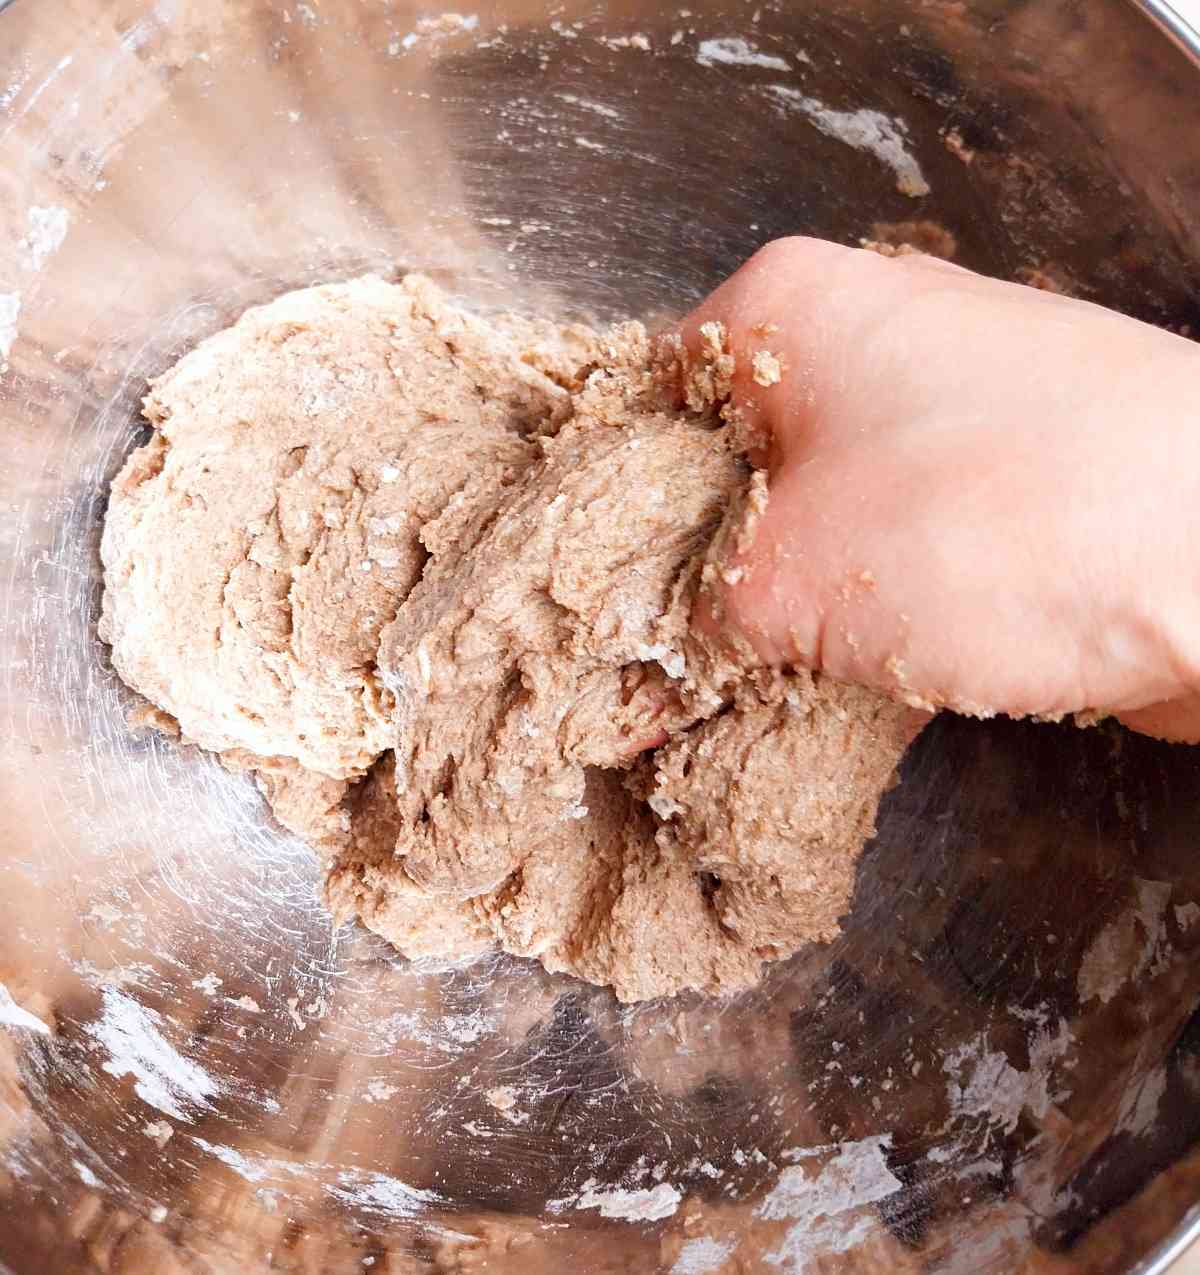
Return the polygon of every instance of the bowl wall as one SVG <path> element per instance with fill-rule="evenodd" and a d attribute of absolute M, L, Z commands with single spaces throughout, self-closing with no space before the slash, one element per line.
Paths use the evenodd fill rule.
<path fill-rule="evenodd" d="M 841 938 L 772 970 L 762 989 L 725 1004 L 688 999 L 621 1010 L 606 993 L 498 956 L 460 967 L 407 963 L 359 928 L 330 929 L 310 852 L 269 823 L 255 789 L 196 752 L 128 727 L 135 706 L 97 640 L 99 533 L 109 478 L 144 433 L 137 410 L 147 379 L 249 305 L 308 282 L 420 268 L 478 307 L 541 308 L 596 319 L 680 314 L 766 240 L 796 232 L 854 242 L 910 220 L 932 219 L 954 234 L 963 265 L 1055 285 L 1179 330 L 1200 330 L 1200 70 L 1140 14 L 1118 0 L 834 3 L 496 4 L 433 18 L 403 1 L 18 0 L 0 14 L 0 893 L 0 1255 L 11 1271 L 616 1271 L 714 1275 L 763 1270 L 1127 1270 L 1172 1231 L 1195 1196 L 1200 1125 L 1200 766 L 1196 754 L 1104 729 L 939 720 L 916 745 L 884 807 Z"/>

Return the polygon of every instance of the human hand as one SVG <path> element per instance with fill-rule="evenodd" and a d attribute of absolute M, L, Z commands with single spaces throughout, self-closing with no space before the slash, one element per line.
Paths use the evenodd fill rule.
<path fill-rule="evenodd" d="M 748 428 L 762 433 L 771 494 L 752 543 L 734 561 L 714 607 L 696 616 L 701 627 L 732 625 L 771 663 L 796 663 L 887 691 L 909 702 L 979 714 L 1057 715 L 1091 709 L 1116 713 L 1131 727 L 1165 738 L 1200 742 L 1200 346 L 1092 304 L 989 279 L 924 255 L 888 258 L 811 239 L 786 239 L 765 247 L 688 318 L 681 333 L 690 352 L 700 354 L 704 322 L 723 323 L 737 361 L 732 400 Z M 784 373 L 773 385 L 768 360 L 754 377 L 753 354 L 762 350 L 779 357 Z"/>

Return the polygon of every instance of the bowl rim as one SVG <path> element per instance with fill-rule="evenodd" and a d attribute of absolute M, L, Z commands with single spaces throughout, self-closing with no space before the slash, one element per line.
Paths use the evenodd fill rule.
<path fill-rule="evenodd" d="M 1194 11 L 1196 17 L 1186 16 L 1169 0 L 1131 0 L 1170 40 L 1200 66 L 1200 27 L 1195 23 L 1200 17 L 1200 5 Z"/>

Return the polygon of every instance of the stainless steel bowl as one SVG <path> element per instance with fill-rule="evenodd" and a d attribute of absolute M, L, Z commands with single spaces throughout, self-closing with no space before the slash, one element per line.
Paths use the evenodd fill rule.
<path fill-rule="evenodd" d="M 308 851 L 271 825 L 253 788 L 197 753 L 128 726 L 135 707 L 96 640 L 97 542 L 108 477 L 143 433 L 137 407 L 146 379 L 249 304 L 310 281 L 420 267 L 478 306 L 546 307 L 596 318 L 681 312 L 765 240 L 798 230 L 853 242 L 884 224 L 930 218 L 952 231 L 966 265 L 1063 287 L 1177 329 L 1200 330 L 1200 81 L 1193 34 L 1148 0 L 1143 14 L 1121 0 L 814 0 L 807 4 L 686 0 L 686 6 L 488 3 L 453 16 L 419 11 L 404 0 L 16 0 L 0 18 L 0 783 L 0 1261 L 12 1272 L 441 1271 L 535 1272 L 1117 1271 L 1160 1269 L 1200 1183 L 1200 754 L 1103 729 L 941 719 L 912 750 L 863 865 L 843 937 L 774 969 L 761 990 L 724 1004 L 694 998 L 621 1010 L 607 994 L 500 957 L 455 967 L 408 963 L 353 926 L 331 932 Z"/>

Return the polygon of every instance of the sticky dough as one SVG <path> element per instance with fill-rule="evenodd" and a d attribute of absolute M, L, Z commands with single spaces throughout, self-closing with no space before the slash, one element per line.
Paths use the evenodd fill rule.
<path fill-rule="evenodd" d="M 452 306 L 428 280 L 412 276 L 395 285 L 372 278 L 289 293 L 207 340 L 152 385 L 144 410 L 156 431 L 115 479 L 102 545 L 106 589 L 100 630 L 122 679 L 177 722 L 182 736 L 254 773 L 280 821 L 312 843 L 326 867 L 326 898 L 338 918 L 356 916 L 409 955 L 464 955 L 498 946 L 612 988 L 627 1002 L 692 988 L 725 993 L 753 984 L 764 963 L 836 934 L 878 803 L 908 738 L 910 714 L 875 694 L 808 675 L 756 669 L 743 652 L 690 630 L 692 604 L 768 496 L 719 414 L 732 360 L 716 334 L 706 362 L 681 372 L 677 350 L 655 353 L 638 323 L 608 333 L 507 316 L 488 322 Z M 683 373 L 689 409 L 674 408 Z"/>

